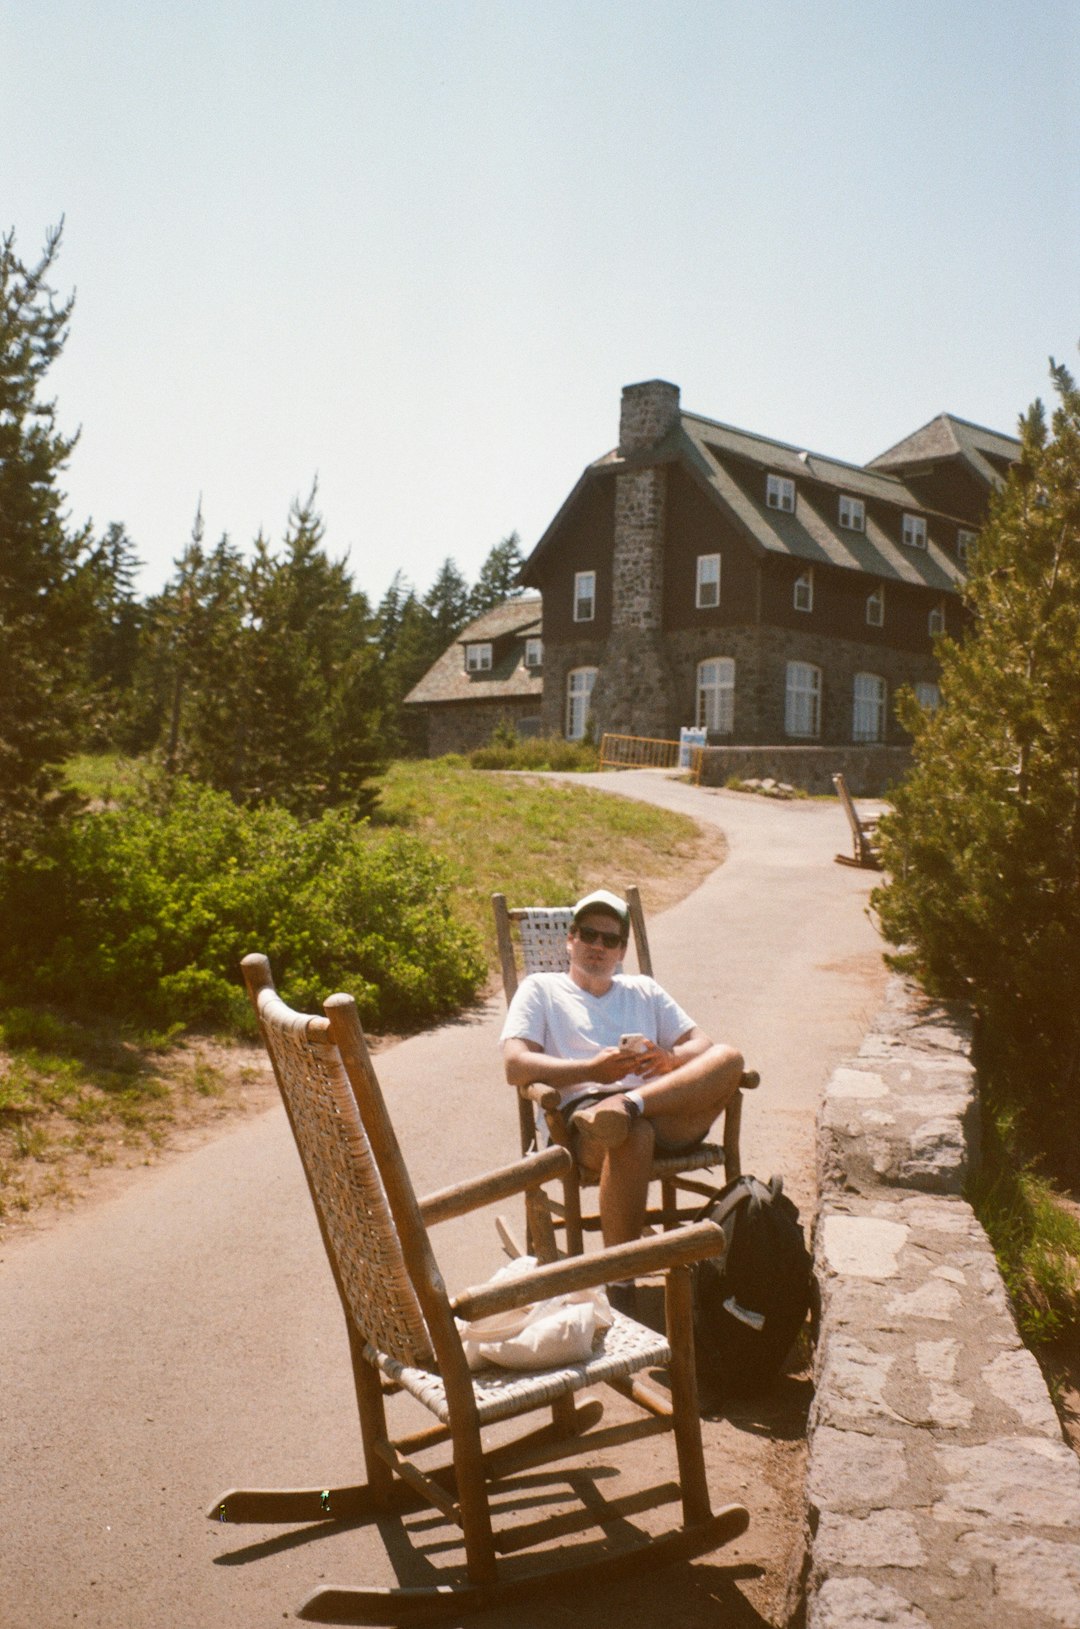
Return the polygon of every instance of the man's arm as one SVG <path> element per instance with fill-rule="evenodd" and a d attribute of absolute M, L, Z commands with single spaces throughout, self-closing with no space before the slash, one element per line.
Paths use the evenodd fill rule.
<path fill-rule="evenodd" d="M 533 1084 L 541 1084 L 561 1088 L 587 1083 L 613 1084 L 640 1069 L 641 1055 L 611 1047 L 600 1050 L 585 1060 L 562 1059 L 545 1053 L 538 1044 L 522 1037 L 510 1037 L 503 1044 L 504 1067 L 507 1081 L 515 1087 Z"/>

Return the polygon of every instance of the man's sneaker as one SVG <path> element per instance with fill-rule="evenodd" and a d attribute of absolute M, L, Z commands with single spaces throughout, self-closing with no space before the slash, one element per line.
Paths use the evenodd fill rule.
<path fill-rule="evenodd" d="M 621 1145 L 627 1137 L 632 1120 L 630 1112 L 620 1098 L 606 1098 L 574 1112 L 572 1119 L 572 1126 L 605 1148 L 615 1148 Z"/>

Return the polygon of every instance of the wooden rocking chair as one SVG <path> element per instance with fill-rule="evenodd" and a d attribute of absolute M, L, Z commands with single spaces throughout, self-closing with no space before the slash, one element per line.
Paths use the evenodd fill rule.
<path fill-rule="evenodd" d="M 853 856 L 838 854 L 834 857 L 837 863 L 871 869 L 881 869 L 880 853 L 876 829 L 877 817 L 860 816 L 855 806 L 843 774 L 838 772 L 832 776 L 833 783 L 849 823 L 853 845 Z"/>
<path fill-rule="evenodd" d="M 317 1589 L 297 1610 L 302 1619 L 393 1624 L 443 1612 L 456 1615 L 551 1590 L 565 1577 L 577 1588 L 707 1553 L 746 1531 L 748 1512 L 736 1503 L 713 1515 L 706 1483 L 694 1369 L 689 1263 L 723 1250 L 723 1231 L 711 1222 L 574 1260 L 550 1262 L 519 1278 L 448 1295 L 429 1242 L 428 1227 L 523 1190 L 539 1235 L 545 1227 L 538 1186 L 564 1169 L 570 1157 L 559 1147 L 418 1201 L 404 1165 L 351 996 L 332 995 L 321 1018 L 293 1012 L 276 994 L 266 957 L 251 954 L 242 966 L 299 1151 L 345 1315 L 368 1479 L 357 1487 L 230 1491 L 214 1500 L 206 1515 L 227 1522 L 365 1521 L 433 1506 L 464 1530 L 465 1573 L 425 1587 Z M 494 1530 L 488 1484 L 512 1472 L 666 1430 L 674 1431 L 683 1525 L 632 1548 L 520 1573 L 495 1563 L 497 1554 L 508 1555 L 560 1534 L 597 1524 L 596 1510 Z M 455 1318 L 475 1319 L 561 1293 L 652 1270 L 666 1273 L 667 1339 L 618 1313 L 586 1361 L 533 1372 L 488 1368 L 470 1373 Z M 643 1409 L 645 1417 L 592 1432 L 603 1410 L 599 1401 L 574 1402 L 576 1390 L 603 1381 Z M 434 1414 L 436 1424 L 396 1440 L 388 1432 L 386 1399 L 392 1391 L 406 1391 Z M 483 1427 L 541 1409 L 550 1409 L 550 1421 L 511 1441 L 484 1449 Z M 452 1462 L 422 1471 L 413 1456 L 449 1442 Z M 640 1375 L 643 1369 L 668 1365 L 670 1395 Z"/>
<path fill-rule="evenodd" d="M 718 1197 L 722 1184 L 741 1176 L 740 1137 L 743 1092 L 760 1084 L 756 1070 L 743 1075 L 742 1085 L 723 1113 L 722 1144 L 707 1142 L 685 1154 L 656 1156 L 651 1176 L 660 1186 L 660 1205 L 649 1205 L 645 1225 L 661 1225 L 666 1231 L 702 1211 L 704 1204 Z M 572 919 L 571 906 L 510 908 L 503 893 L 492 896 L 505 997 L 508 1006 L 522 978 L 533 973 L 566 971 L 568 965 L 567 938 Z M 569 1140 L 559 1109 L 559 1093 L 553 1088 L 538 1084 L 519 1088 L 518 1106 L 522 1154 L 551 1143 L 566 1147 Z M 581 1254 L 584 1233 L 600 1231 L 599 1212 L 582 1208 L 581 1187 L 595 1185 L 597 1176 L 573 1165 L 563 1180 L 563 1202 L 547 1201 L 555 1224 L 564 1229 L 567 1253 Z M 654 975 L 643 908 L 638 888 L 632 884 L 625 889 L 638 972 Z M 721 1180 L 701 1175 L 718 1168 L 723 1172 Z M 691 1198 L 680 1202 L 680 1193 Z"/>

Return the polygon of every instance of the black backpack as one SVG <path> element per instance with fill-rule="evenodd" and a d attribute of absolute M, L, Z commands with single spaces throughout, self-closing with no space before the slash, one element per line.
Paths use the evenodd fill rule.
<path fill-rule="evenodd" d="M 752 1395 L 775 1382 L 810 1309 L 813 1283 L 812 1263 L 796 1207 L 782 1191 L 782 1178 L 774 1175 L 767 1186 L 750 1175 L 730 1182 L 704 1216 L 721 1224 L 729 1241 L 726 1254 L 699 1262 L 694 1268 L 694 1337 L 699 1378 L 704 1385 L 739 1395 Z"/>

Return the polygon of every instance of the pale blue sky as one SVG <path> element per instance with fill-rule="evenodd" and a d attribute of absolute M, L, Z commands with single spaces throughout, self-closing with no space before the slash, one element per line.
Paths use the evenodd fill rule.
<path fill-rule="evenodd" d="M 66 216 L 58 286 L 78 293 L 69 349 L 51 377 L 65 428 L 83 427 L 65 482 L 73 520 L 124 521 L 146 565 L 142 590 L 161 587 L 188 535 L 201 494 L 208 538 L 282 537 L 290 502 L 317 476 L 330 553 L 349 556 L 357 584 L 377 600 L 399 565 L 423 591 L 447 554 L 473 579 L 490 547 L 515 527 L 530 550 L 586 464 L 616 443 L 620 387 L 656 375 L 679 384 L 686 409 L 860 463 L 944 410 L 1005 431 L 1046 384 L 1049 354 L 1080 371 L 1080 12 L 1077 0 L 756 0 L 305 0 L 0 0 L 0 224 L 32 259 L 49 225 Z"/>

